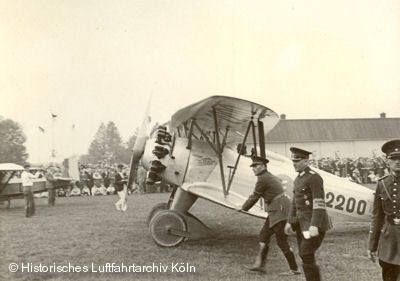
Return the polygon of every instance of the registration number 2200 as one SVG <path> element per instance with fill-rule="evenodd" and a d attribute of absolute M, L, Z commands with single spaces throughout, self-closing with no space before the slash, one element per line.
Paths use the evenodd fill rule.
<path fill-rule="evenodd" d="M 353 213 L 355 212 L 359 215 L 364 215 L 366 211 L 367 206 L 367 202 L 364 200 L 357 200 L 353 197 L 346 197 L 341 194 L 337 195 L 331 192 L 327 192 L 325 198 L 326 196 L 326 205 L 327 207 L 336 209 L 341 211 L 345 211 L 349 213 Z"/>

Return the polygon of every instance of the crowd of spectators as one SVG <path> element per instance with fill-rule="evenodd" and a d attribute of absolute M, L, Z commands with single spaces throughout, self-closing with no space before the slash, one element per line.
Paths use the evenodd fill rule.
<path fill-rule="evenodd" d="M 97 164 L 83 164 L 79 166 L 79 173 L 80 179 L 74 183 L 73 188 L 69 192 L 69 196 L 89 196 L 108 195 L 117 194 L 114 184 L 114 179 L 117 172 L 117 164 L 108 165 L 108 164 L 99 163 Z M 127 166 L 124 166 L 123 170 L 123 174 L 126 179 L 128 178 L 129 171 Z M 128 189 L 128 193 L 130 194 L 136 191 L 135 187 L 131 189 Z"/>
<path fill-rule="evenodd" d="M 57 189 L 56 193 L 58 197 L 81 196 L 89 196 L 110 195 L 117 194 L 114 183 L 115 181 L 115 175 L 117 172 L 117 164 L 108 165 L 101 163 L 96 164 L 81 164 L 79 167 L 79 180 L 71 182 L 70 186 L 67 188 L 61 188 Z M 172 187 L 163 182 L 150 185 L 146 183 L 146 170 L 140 165 L 135 173 L 134 183 L 127 190 L 128 195 L 135 193 L 143 193 L 168 192 L 172 191 Z M 62 166 L 56 165 L 51 165 L 55 170 L 54 177 L 69 177 L 65 172 Z M 123 171 L 124 179 L 127 183 L 130 170 L 129 166 L 123 164 Z M 46 174 L 46 168 L 40 167 L 31 169 L 34 174 L 38 171 L 42 174 L 41 177 Z M 35 197 L 47 197 L 47 191 L 40 194 L 35 194 Z M 17 178 L 19 177 L 19 173 L 13 175 Z"/>
<path fill-rule="evenodd" d="M 114 185 L 114 180 L 117 164 L 111 165 L 103 165 L 105 164 L 87 164 L 79 166 L 79 180 L 71 182 L 70 186 L 67 188 L 61 188 L 57 189 L 57 194 L 59 197 L 70 196 L 91 196 L 106 195 L 117 194 Z M 69 177 L 67 174 L 63 173 L 63 168 L 59 166 L 55 165 L 55 177 Z M 124 166 L 123 174 L 127 180 L 129 171 L 127 166 Z M 128 189 L 128 193 L 130 194 L 137 191 L 135 187 L 139 186 L 135 183 L 133 189 Z M 46 197 L 46 193 L 39 195 L 35 195 L 38 197 Z M 40 168 L 41 172 L 46 172 L 46 168 Z"/>
<path fill-rule="evenodd" d="M 387 167 L 384 157 L 376 157 L 372 158 L 368 157 L 360 157 L 355 159 L 345 158 L 328 158 L 314 159 L 310 159 L 311 165 L 325 171 L 350 180 L 360 184 L 365 184 L 376 183 L 377 179 L 389 173 Z"/>
<path fill-rule="evenodd" d="M 371 184 L 376 183 L 379 178 L 387 174 L 388 171 L 384 157 L 360 157 L 355 159 L 347 158 L 335 158 L 325 157 L 318 159 L 310 159 L 310 165 L 319 169 L 360 184 Z M 80 177 L 79 181 L 71 182 L 70 189 L 57 189 L 57 196 L 88 196 L 109 195 L 117 193 L 114 186 L 114 178 L 117 171 L 117 164 L 107 164 L 99 163 L 97 164 L 83 164 L 79 166 L 79 171 Z M 171 191 L 171 187 L 163 183 L 153 186 L 146 185 L 146 170 L 140 165 L 136 173 L 135 181 L 131 188 L 128 188 L 128 194 L 136 193 L 157 192 L 167 192 Z M 63 176 L 62 167 L 56 166 L 56 171 L 55 176 Z M 126 180 L 128 179 L 129 167 L 125 165 L 123 169 L 123 173 Z"/>
<path fill-rule="evenodd" d="M 117 172 L 117 164 L 107 164 L 99 163 L 97 164 L 83 164 L 79 166 L 80 179 L 72 184 L 70 190 L 59 190 L 59 196 L 87 196 L 110 195 L 117 193 L 114 183 L 115 179 L 115 175 Z M 132 186 L 127 190 L 129 194 L 135 193 L 158 192 L 167 192 L 171 189 L 163 183 L 154 185 L 146 185 L 146 170 L 141 166 L 139 166 L 136 172 L 135 180 Z M 127 183 L 130 169 L 127 165 L 124 165 L 122 172 Z"/>
<path fill-rule="evenodd" d="M 389 173 L 386 163 L 386 159 L 383 155 L 382 157 L 359 157 L 355 159 L 347 158 L 341 158 L 337 157 L 335 158 L 325 157 L 317 159 L 310 159 L 310 165 L 319 169 L 333 174 L 340 177 L 346 178 L 351 181 L 361 184 L 367 184 L 376 183 L 378 179 Z M 237 144 L 237 152 L 243 155 L 247 155 L 247 148 L 245 145 L 242 149 L 242 144 Z M 249 156 L 254 155 L 254 148 L 252 148 Z"/>

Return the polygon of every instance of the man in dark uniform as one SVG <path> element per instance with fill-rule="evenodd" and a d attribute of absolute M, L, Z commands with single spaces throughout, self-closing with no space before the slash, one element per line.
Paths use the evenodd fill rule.
<path fill-rule="evenodd" d="M 382 151 L 386 154 L 390 174 L 383 177 L 378 180 L 376 191 L 374 196 L 373 213 L 369 237 L 368 256 L 375 263 L 376 255 L 376 250 L 378 253 L 379 263 L 382 269 L 382 277 L 384 281 L 394 281 L 400 279 L 400 139 L 396 139 L 385 143 L 382 147 Z"/>
<path fill-rule="evenodd" d="M 246 268 L 252 271 L 264 272 L 270 239 L 275 233 L 278 246 L 282 251 L 289 265 L 290 271 L 283 275 L 295 275 L 300 274 L 293 252 L 288 243 L 287 236 L 284 231 L 290 206 L 290 199 L 285 195 L 281 180 L 267 171 L 267 167 L 268 159 L 256 156 L 253 156 L 251 166 L 254 173 L 257 177 L 257 182 L 253 194 L 249 196 L 249 197 L 243 205 L 240 210 L 248 211 L 258 200 L 261 196 L 264 200 L 268 216 L 262 229 L 260 232 L 259 245 L 259 251 L 254 265 Z"/>
<path fill-rule="evenodd" d="M 332 227 L 326 211 L 323 181 L 320 175 L 309 168 L 308 161 L 311 152 L 293 147 L 290 149 L 292 153 L 292 160 L 295 170 L 299 173 L 294 182 L 293 190 L 294 194 L 288 220 L 286 227 L 286 233 L 290 233 L 290 228 L 296 232 L 299 254 L 302 260 L 304 273 L 307 281 L 317 281 L 321 280 L 320 271 L 315 259 L 315 253 L 322 243 L 326 231 Z"/>

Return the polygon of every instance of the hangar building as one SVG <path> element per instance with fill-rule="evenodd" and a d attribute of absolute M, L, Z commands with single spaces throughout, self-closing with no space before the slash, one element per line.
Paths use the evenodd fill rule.
<path fill-rule="evenodd" d="M 380 156 L 383 154 L 380 149 L 383 143 L 394 138 L 400 138 L 400 118 L 386 118 L 386 113 L 381 113 L 380 118 L 344 119 L 287 119 L 283 113 L 279 122 L 266 136 L 266 148 L 277 153 L 290 157 L 289 147 L 294 146 L 298 146 L 313 152 L 315 158 L 329 157 L 333 158 L 340 157 L 347 157 L 351 158 Z"/>

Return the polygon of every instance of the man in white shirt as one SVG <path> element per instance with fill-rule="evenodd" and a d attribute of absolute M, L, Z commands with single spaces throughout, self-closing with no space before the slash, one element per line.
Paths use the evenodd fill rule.
<path fill-rule="evenodd" d="M 127 202 L 126 197 L 127 193 L 127 189 L 125 177 L 123 173 L 123 169 L 124 165 L 120 164 L 116 167 L 118 168 L 116 175 L 115 173 L 115 181 L 114 183 L 119 199 L 115 204 L 117 210 L 120 211 L 126 211 L 127 209 Z"/>
<path fill-rule="evenodd" d="M 35 179 L 39 177 L 39 173 L 36 173 L 36 175 L 31 174 L 29 170 L 30 166 L 31 165 L 27 164 L 23 166 L 25 170 L 22 172 L 21 176 L 23 191 L 25 202 L 25 213 L 26 217 L 29 217 L 34 215 L 35 211 L 35 206 L 32 188 L 33 188 L 33 179 Z"/>

